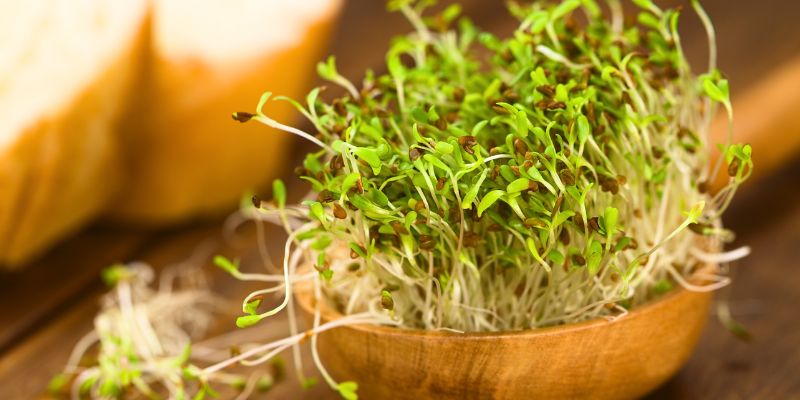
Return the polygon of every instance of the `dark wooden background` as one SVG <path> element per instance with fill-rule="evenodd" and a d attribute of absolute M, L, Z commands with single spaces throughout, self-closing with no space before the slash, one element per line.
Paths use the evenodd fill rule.
<path fill-rule="evenodd" d="M 747 343 L 733 337 L 711 316 L 695 355 L 678 375 L 651 395 L 650 399 L 800 399 L 800 229 L 800 158 L 773 175 L 748 185 L 735 201 L 724 222 L 738 233 L 737 243 L 752 246 L 752 256 L 734 265 L 734 285 L 718 295 L 729 297 L 735 317 L 750 329 L 754 338 Z M 253 230 L 245 230 L 237 243 L 225 243 L 220 236 L 220 222 L 209 222 L 158 232 L 133 232 L 97 225 L 64 243 L 24 272 L 0 273 L 0 399 L 31 399 L 40 397 L 51 376 L 60 370 L 76 340 L 90 330 L 99 295 L 104 291 L 97 272 L 112 262 L 142 260 L 159 267 L 188 259 L 202 243 L 209 244 L 214 251 L 243 257 L 245 264 L 258 264 Z M 800 55 L 800 2 L 793 0 L 741 1 L 711 0 L 703 1 L 719 32 L 720 65 L 731 80 L 734 97 L 763 78 L 783 62 Z M 381 0 L 348 0 L 329 52 L 337 55 L 342 73 L 356 80 L 367 66 L 379 69 L 390 36 L 410 29 L 400 16 L 386 14 Z M 500 1 L 464 1 L 466 11 L 481 25 L 496 31 L 508 31 L 513 27 Z M 687 11 L 683 27 L 685 47 L 698 69 L 704 67 L 705 37 L 697 20 Z M 304 393 L 292 379 L 275 387 L 273 398 L 337 398 L 323 387 Z M 219 274 L 215 290 L 237 300 L 247 288 Z M 283 326 L 276 322 L 266 328 L 265 335 L 272 336 Z M 233 328 L 231 316 L 221 316 L 220 327 Z M 276 234 L 267 240 L 270 247 L 280 243 L 283 238 Z M 295 187 L 295 197 L 303 190 Z"/>

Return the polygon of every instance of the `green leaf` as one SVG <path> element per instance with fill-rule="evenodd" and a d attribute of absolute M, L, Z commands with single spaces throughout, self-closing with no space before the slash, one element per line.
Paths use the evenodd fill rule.
<path fill-rule="evenodd" d="M 326 80 L 335 80 L 339 74 L 336 67 L 336 61 L 335 56 L 329 56 L 326 62 L 322 62 L 318 63 L 317 67 L 317 71 L 320 77 Z"/>
<path fill-rule="evenodd" d="M 614 251 L 617 252 L 624 250 L 631 242 L 632 238 L 627 236 L 623 236 L 617 243 L 614 248 Z"/>
<path fill-rule="evenodd" d="M 420 107 L 416 107 L 410 110 L 410 112 L 413 119 L 418 122 L 423 123 L 428 123 L 428 114 Z"/>
<path fill-rule="evenodd" d="M 231 261 L 227 258 L 221 255 L 216 255 L 213 259 L 213 263 L 220 268 L 224 270 L 232 275 L 237 275 L 239 272 L 239 260 Z"/>
<path fill-rule="evenodd" d="M 526 178 L 518 178 L 510 183 L 507 187 L 506 191 L 510 194 L 514 193 L 518 193 L 527 190 L 529 187 L 530 181 Z"/>
<path fill-rule="evenodd" d="M 319 235 L 315 241 L 311 243 L 311 248 L 317 251 L 321 251 L 326 249 L 331 244 L 332 240 L 330 236 L 326 235 L 322 234 L 324 235 Z"/>
<path fill-rule="evenodd" d="M 366 254 L 363 250 L 358 244 L 352 242 L 349 244 L 349 248 L 358 255 L 362 258 L 366 258 Z"/>
<path fill-rule="evenodd" d="M 330 282 L 334 273 L 335 272 L 331 269 L 325 269 L 327 270 L 320 271 L 320 275 L 323 280 L 329 282 Z"/>
<path fill-rule="evenodd" d="M 256 385 L 256 389 L 260 392 L 265 392 L 270 389 L 271 389 L 274 384 L 274 380 L 272 376 L 268 375 L 266 375 L 259 378 L 258 381 Z"/>
<path fill-rule="evenodd" d="M 314 174 L 322 173 L 323 167 L 318 157 L 314 154 L 307 154 L 304 160 L 303 166 Z"/>
<path fill-rule="evenodd" d="M 88 394 L 97 381 L 98 381 L 99 377 L 98 375 L 92 375 L 82 382 L 79 388 L 79 393 L 84 394 Z"/>
<path fill-rule="evenodd" d="M 107 286 L 112 287 L 116 286 L 120 281 L 125 280 L 130 278 L 131 273 L 124 264 L 116 264 L 104 269 L 101 274 L 101 277 L 103 281 Z"/>
<path fill-rule="evenodd" d="M 693 206 L 686 214 L 688 220 L 692 223 L 697 223 L 699 218 L 702 214 L 705 206 L 705 201 L 700 201 Z"/>
<path fill-rule="evenodd" d="M 357 382 L 349 381 L 338 383 L 337 390 L 343 399 L 348 400 L 357 400 L 358 398 L 357 392 L 358 386 Z"/>
<path fill-rule="evenodd" d="M 450 144 L 446 142 L 440 141 L 436 143 L 435 148 L 436 152 L 440 153 L 441 154 L 452 154 L 454 150 L 454 147 Z"/>
<path fill-rule="evenodd" d="M 488 120 L 481 120 L 481 121 L 475 124 L 472 129 L 471 134 L 473 136 L 477 136 L 481 131 L 489 122 Z"/>
<path fill-rule="evenodd" d="M 609 237 L 616 231 L 617 227 L 619 213 L 617 208 L 611 207 L 606 207 L 604 214 L 603 219 L 606 232 Z"/>
<path fill-rule="evenodd" d="M 111 379 L 106 379 L 101 382 L 99 393 L 103 398 L 117 398 L 121 393 L 121 389 L 118 385 L 116 381 Z"/>
<path fill-rule="evenodd" d="M 316 386 L 318 382 L 316 378 L 314 377 L 308 377 L 301 382 L 301 386 L 306 390 L 310 389 Z"/>
<path fill-rule="evenodd" d="M 489 171 L 488 169 L 485 169 L 481 175 L 478 180 L 468 191 L 462 200 L 461 205 L 462 209 L 470 209 L 474 201 L 477 196 L 479 190 L 487 175 Z"/>
<path fill-rule="evenodd" d="M 490 207 L 506 193 L 501 190 L 494 190 L 485 194 L 481 200 L 478 206 L 478 217 L 482 216 L 483 212 Z"/>
<path fill-rule="evenodd" d="M 410 230 L 412 224 L 416 221 L 418 214 L 414 211 L 410 211 L 405 215 L 404 220 L 404 224 L 407 230 Z"/>
<path fill-rule="evenodd" d="M 71 376 L 67 374 L 63 373 L 59 373 L 52 378 L 49 383 L 47 387 L 48 393 L 55 395 L 60 394 L 65 389 L 67 384 L 70 382 Z"/>
<path fill-rule="evenodd" d="M 713 77 L 707 75 L 702 78 L 702 83 L 703 89 L 706 95 L 713 100 L 720 103 L 725 103 L 729 102 L 729 88 L 728 81 L 724 79 L 721 79 L 715 82 Z"/>
<path fill-rule="evenodd" d="M 187 343 L 184 347 L 181 353 L 178 357 L 175 358 L 174 363 L 177 366 L 182 366 L 189 362 L 192 350 L 191 343 Z"/>
<path fill-rule="evenodd" d="M 451 22 L 457 18 L 461 14 L 462 8 L 460 4 L 455 3 L 448 6 L 441 14 L 443 19 L 448 22 Z"/>
<path fill-rule="evenodd" d="M 257 310 L 258 308 L 262 303 L 262 299 L 260 298 L 255 298 L 245 304 L 244 309 L 243 311 L 250 315 L 254 315 L 258 314 Z"/>
<path fill-rule="evenodd" d="M 588 271 L 592 274 L 596 274 L 598 272 L 603 253 L 602 245 L 596 241 L 592 241 L 589 246 L 589 250 L 588 257 L 586 257 L 587 263 L 587 267 Z"/>
<path fill-rule="evenodd" d="M 664 279 L 663 279 L 659 281 L 658 281 L 653 288 L 654 291 L 659 294 L 663 294 L 668 292 L 672 290 L 673 286 L 668 280 Z"/>
<path fill-rule="evenodd" d="M 580 6 L 581 0 L 567 0 L 562 2 L 551 12 L 551 20 L 558 20 L 562 18 L 573 11 Z"/>
<path fill-rule="evenodd" d="M 510 182 L 515 181 L 516 177 L 509 166 L 505 164 L 504 164 L 500 166 L 500 174 L 506 181 Z"/>
<path fill-rule="evenodd" d="M 247 315 L 245 316 L 241 316 L 236 319 L 236 323 L 237 327 L 242 328 L 246 328 L 254 325 L 261 321 L 263 317 L 259 315 Z"/>
<path fill-rule="evenodd" d="M 567 210 L 569 211 L 562 211 L 558 213 L 554 219 L 552 224 L 553 228 L 560 226 L 570 218 L 575 215 L 575 212 L 571 211 Z"/>
<path fill-rule="evenodd" d="M 577 130 L 577 135 L 579 144 L 584 144 L 588 139 L 591 134 L 591 128 L 587 117 L 583 115 L 579 115 L 576 122 Z"/>
<path fill-rule="evenodd" d="M 269 100 L 273 93 L 269 92 L 264 92 L 260 98 L 256 109 L 258 114 L 263 115 L 263 114 L 262 110 L 267 101 Z"/>
<path fill-rule="evenodd" d="M 358 173 L 350 173 L 343 178 L 341 189 L 342 187 L 342 193 L 346 193 L 355 186 L 360 176 Z"/>
<path fill-rule="evenodd" d="M 654 5 L 651 0 L 633 0 L 633 3 L 637 5 L 639 7 L 643 9 L 647 9 L 647 10 L 651 9 L 655 6 Z"/>
<path fill-rule="evenodd" d="M 423 159 L 435 167 L 445 171 L 450 171 L 449 167 L 442 161 L 438 158 L 431 154 L 424 154 Z"/>
<path fill-rule="evenodd" d="M 273 196 L 276 202 L 279 209 L 284 209 L 286 204 L 287 195 L 286 192 L 286 188 L 284 183 L 281 179 L 277 179 L 273 181 L 272 187 L 273 191 Z"/>
<path fill-rule="evenodd" d="M 541 67 L 537 67 L 536 70 L 532 71 L 530 75 L 531 79 L 535 84 L 537 86 L 542 86 L 550 84 L 543 68 Z"/>
<path fill-rule="evenodd" d="M 553 265 L 559 265 L 563 264 L 565 259 L 563 254 L 556 250 L 551 250 L 548 254 L 547 258 L 555 264 Z"/>
<path fill-rule="evenodd" d="M 394 54 L 390 53 L 387 57 L 387 67 L 391 76 L 395 79 L 401 81 L 405 80 L 407 73 L 406 69 L 401 60 L 398 54 Z"/>
<path fill-rule="evenodd" d="M 381 161 L 379 156 L 376 150 L 369 148 L 363 148 L 357 147 L 352 150 L 359 158 L 367 162 L 370 166 L 374 174 L 376 175 L 380 174 L 381 168 Z"/>
<path fill-rule="evenodd" d="M 647 12 L 640 12 L 637 17 L 638 22 L 647 27 L 657 30 L 661 28 L 661 22 L 656 16 L 651 13 Z"/>
<path fill-rule="evenodd" d="M 321 203 L 316 201 L 312 201 L 308 203 L 311 215 L 318 220 L 324 224 L 326 223 L 325 213 L 324 212 L 324 208 Z"/>
<path fill-rule="evenodd" d="M 387 196 L 380 190 L 373 188 L 368 191 L 368 193 L 372 201 L 376 203 L 378 206 L 385 207 L 389 205 L 389 200 Z"/>
<path fill-rule="evenodd" d="M 526 240 L 526 244 L 529 251 L 536 259 L 540 258 L 540 255 L 536 244 L 533 238 L 529 236 Z"/>

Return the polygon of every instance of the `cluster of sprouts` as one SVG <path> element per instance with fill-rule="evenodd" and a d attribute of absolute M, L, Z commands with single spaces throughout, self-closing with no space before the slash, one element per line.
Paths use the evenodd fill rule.
<path fill-rule="evenodd" d="M 194 362 L 214 360 L 217 351 L 202 345 L 192 345 L 192 341 L 203 337 L 212 322 L 220 299 L 208 290 L 204 277 L 196 271 L 178 268 L 169 269 L 162 273 L 157 290 L 151 287 L 155 272 L 142 262 L 128 265 L 116 265 L 104 270 L 103 278 L 113 289 L 102 298 L 101 310 L 94 319 L 94 329 L 80 340 L 71 354 L 64 371 L 50 382 L 50 393 L 67 395 L 72 398 L 115 399 L 134 392 L 151 399 L 201 399 L 208 395 L 216 397 L 217 393 L 211 384 L 231 386 L 244 400 L 255 390 L 266 391 L 272 384 L 272 376 L 266 373 L 245 375 L 220 371 L 210 373 L 198 367 Z"/>
<path fill-rule="evenodd" d="M 314 134 L 276 122 L 261 111 L 272 95 L 265 93 L 255 113 L 234 113 L 238 121 L 255 120 L 315 142 L 321 150 L 307 155 L 297 174 L 310 184 L 315 196 L 300 206 L 287 206 L 281 182 L 276 182 L 274 203 L 257 200 L 241 212 L 250 218 L 283 224 L 289 233 L 282 284 L 264 290 L 284 292 L 285 300 L 278 309 L 249 313 L 238 321 L 243 326 L 254 324 L 291 304 L 291 283 L 298 279 L 314 279 L 321 287 L 321 298 L 345 315 L 367 312 L 407 328 L 472 332 L 527 329 L 619 315 L 678 284 L 692 290 L 715 290 L 729 282 L 718 266 L 747 252 L 717 253 L 733 235 L 722 227 L 720 218 L 737 188 L 752 170 L 749 145 L 722 144 L 723 157 L 714 165 L 710 161 L 716 145 L 709 142 L 709 123 L 720 103 L 732 118 L 727 82 L 716 69 L 713 27 L 697 1 L 692 3 L 709 33 L 710 73 L 695 76 L 684 56 L 677 28 L 680 9 L 661 9 L 648 0 L 634 0 L 639 9 L 636 19 L 624 19 L 620 2 L 609 0 L 605 9 L 592 0 L 566 0 L 553 5 L 540 2 L 509 5 L 520 26 L 509 39 L 478 30 L 454 5 L 432 18 L 422 14 L 431 1 L 390 1 L 390 7 L 402 11 L 416 28 L 414 33 L 395 39 L 386 57 L 387 74 L 367 73 L 360 89 L 338 74 L 333 57 L 318 67 L 321 77 L 344 87 L 345 96 L 324 102 L 321 87 L 310 92 L 304 104 L 287 98 L 313 124 Z M 712 194 L 709 184 L 720 172 L 729 175 L 728 185 Z"/>

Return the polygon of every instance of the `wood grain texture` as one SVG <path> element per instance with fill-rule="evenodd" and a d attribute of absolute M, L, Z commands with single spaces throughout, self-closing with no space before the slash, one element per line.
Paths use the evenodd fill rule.
<path fill-rule="evenodd" d="M 18 340 L 24 337 L 49 317 L 58 312 L 67 312 L 74 303 L 83 295 L 82 291 L 88 286 L 99 283 L 99 273 L 102 268 L 125 259 L 146 241 L 146 235 L 139 233 L 112 232 L 100 230 L 82 235 L 63 245 L 56 247 L 48 256 L 23 270 L 0 274 L 0 339 L 0 355 Z"/>
<path fill-rule="evenodd" d="M 694 348 L 708 315 L 711 294 L 689 292 L 682 289 L 633 311 L 625 317 L 612 322 L 602 319 L 564 326 L 517 332 L 470 334 L 432 332 L 366 325 L 344 326 L 319 334 L 319 351 L 326 368 L 340 381 L 351 380 L 359 382 L 359 394 L 368 399 L 634 399 L 648 393 L 672 376 L 688 358 Z M 315 304 L 309 285 L 298 286 L 297 300 L 309 317 L 313 315 Z M 342 316 L 323 303 L 323 321 L 334 320 Z"/>

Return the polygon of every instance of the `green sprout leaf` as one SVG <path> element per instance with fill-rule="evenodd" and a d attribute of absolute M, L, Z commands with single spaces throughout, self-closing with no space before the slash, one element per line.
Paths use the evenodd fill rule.
<path fill-rule="evenodd" d="M 105 284 L 110 287 L 116 286 L 120 281 L 124 280 L 129 279 L 131 272 L 122 264 L 115 264 L 103 270 L 101 274 L 102 279 Z"/>
<path fill-rule="evenodd" d="M 565 260 L 564 255 L 560 252 L 556 250 L 551 250 L 548 254 L 547 258 L 556 265 L 558 265 L 563 264 Z"/>
<path fill-rule="evenodd" d="M 587 268 L 590 274 L 595 274 L 598 272 L 603 255 L 603 249 L 600 243 L 596 241 L 592 241 L 589 246 L 588 256 L 586 258 L 587 264 Z"/>
<path fill-rule="evenodd" d="M 245 316 L 241 316 L 236 319 L 236 323 L 237 327 L 242 328 L 251 327 L 259 322 L 264 318 L 260 315 L 247 315 Z"/>
<path fill-rule="evenodd" d="M 235 276 L 239 274 L 239 260 L 232 261 L 225 257 L 221 255 L 216 255 L 213 259 L 213 263 L 217 266 L 230 274 Z"/>
<path fill-rule="evenodd" d="M 311 389 L 317 385 L 318 381 L 315 377 L 308 377 L 300 382 L 303 389 L 307 390 Z"/>
<path fill-rule="evenodd" d="M 354 148 L 354 153 L 361 159 L 367 162 L 370 166 L 374 174 L 379 174 L 381 170 L 381 166 L 382 164 L 379 156 L 376 150 L 368 148 Z"/>
<path fill-rule="evenodd" d="M 345 381 L 347 382 L 342 382 L 337 385 L 337 390 L 343 399 L 348 400 L 357 400 L 358 398 L 357 392 L 358 386 L 357 382 L 349 381 Z"/>
<path fill-rule="evenodd" d="M 274 180 L 272 185 L 273 191 L 273 195 L 279 209 L 284 209 L 286 204 L 287 195 L 286 192 L 286 187 L 281 179 Z"/>
<path fill-rule="evenodd" d="M 47 389 L 48 393 L 55 395 L 63 393 L 67 387 L 71 379 L 71 375 L 65 373 L 61 373 L 54 376 L 49 383 Z"/>
<path fill-rule="evenodd" d="M 481 200 L 478 206 L 478 216 L 482 216 L 483 213 L 505 194 L 505 192 L 501 190 L 494 190 L 487 193 Z"/>
<path fill-rule="evenodd" d="M 470 209 L 478 194 L 478 192 L 485 179 L 488 174 L 488 170 L 484 170 L 484 171 L 478 179 L 478 180 L 469 190 L 463 198 L 461 205 L 462 209 Z"/>
<path fill-rule="evenodd" d="M 255 298 L 245 304 L 243 310 L 245 312 L 250 315 L 254 315 L 258 314 L 258 310 L 259 306 L 263 303 L 261 298 Z"/>
<path fill-rule="evenodd" d="M 513 181 L 507 186 L 506 190 L 509 194 L 521 192 L 528 189 L 530 181 L 526 178 L 520 178 Z"/>

